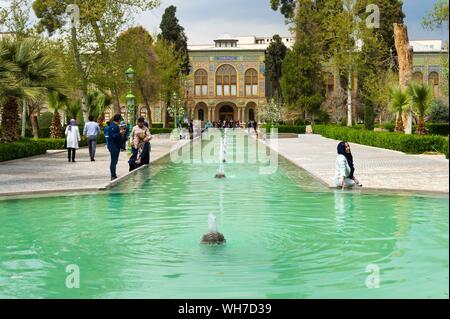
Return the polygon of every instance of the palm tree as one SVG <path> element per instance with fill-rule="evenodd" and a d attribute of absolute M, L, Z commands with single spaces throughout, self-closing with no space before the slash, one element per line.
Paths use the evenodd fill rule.
<path fill-rule="evenodd" d="M 73 119 L 77 119 L 79 114 L 82 109 L 80 100 L 77 100 L 66 104 L 66 112 L 68 119 L 68 120 Z"/>
<path fill-rule="evenodd" d="M 391 111 L 397 115 L 397 119 L 395 129 L 396 132 L 403 132 L 404 130 L 402 118 L 402 113 L 407 107 L 410 103 L 410 98 L 407 92 L 398 87 L 397 87 L 390 90 L 390 103 Z"/>
<path fill-rule="evenodd" d="M 87 107 L 89 115 L 92 116 L 97 119 L 100 117 L 103 119 L 104 117 L 104 113 L 107 107 L 111 105 L 113 102 L 113 98 L 110 96 L 102 92 L 96 91 L 89 93 L 87 97 Z"/>
<path fill-rule="evenodd" d="M 48 105 L 49 109 L 53 111 L 53 115 L 51 124 L 50 129 L 50 138 L 61 138 L 63 135 L 63 131 L 61 122 L 61 118 L 59 112 L 65 108 L 67 103 L 67 97 L 63 94 L 58 91 L 51 91 L 48 95 Z"/>
<path fill-rule="evenodd" d="M 47 89 L 55 88 L 59 86 L 57 83 L 59 67 L 57 63 L 50 56 L 45 49 L 41 49 L 37 48 L 37 42 L 30 38 L 18 40 L 14 39 L 3 38 L 0 42 L 0 91 L 1 95 L 0 104 L 2 108 L 2 127 L 1 140 L 5 142 L 11 142 L 19 140 L 18 123 L 19 125 L 19 104 L 24 101 L 33 102 L 43 97 L 47 93 Z M 9 77 L 8 81 L 4 80 Z"/>
<path fill-rule="evenodd" d="M 431 104 L 432 97 L 431 90 L 429 86 L 425 84 L 421 84 L 411 83 L 408 88 L 408 92 L 411 97 L 412 101 L 412 105 L 414 109 L 417 113 L 419 117 L 419 121 L 417 131 L 416 129 L 416 134 L 424 135 L 428 133 L 425 124 L 425 120 L 424 118 L 427 111 Z"/>

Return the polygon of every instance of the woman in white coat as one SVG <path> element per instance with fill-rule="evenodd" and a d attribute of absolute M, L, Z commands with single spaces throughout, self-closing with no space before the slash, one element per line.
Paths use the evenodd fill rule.
<path fill-rule="evenodd" d="M 355 186 L 355 181 L 350 178 L 351 173 L 351 169 L 349 164 L 345 155 L 347 146 L 349 147 L 347 143 L 343 142 L 338 144 L 337 150 L 338 154 L 336 160 L 336 174 L 335 176 L 336 186 L 344 188 L 347 187 L 349 188 Z"/>
<path fill-rule="evenodd" d="M 75 162 L 76 149 L 80 148 L 79 147 L 79 143 L 81 139 L 78 126 L 75 119 L 71 119 L 65 131 L 67 147 L 68 151 L 68 161 L 71 162 Z"/>

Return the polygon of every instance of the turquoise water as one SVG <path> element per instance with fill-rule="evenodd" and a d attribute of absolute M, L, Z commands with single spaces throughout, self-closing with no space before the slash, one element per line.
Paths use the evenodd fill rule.
<path fill-rule="evenodd" d="M 94 195 L 81 195 L 0 201 L 0 298 L 449 298 L 449 210 L 448 197 L 400 196 L 328 190 L 297 168 L 280 159 L 278 171 L 271 175 L 260 175 L 258 164 L 226 164 L 226 180 L 213 179 L 217 164 L 198 165 L 164 162 L 145 170 L 113 191 Z M 199 244 L 202 235 L 207 232 L 207 216 L 212 211 L 217 217 L 220 231 L 226 236 L 227 244 L 223 246 L 206 246 Z M 66 267 L 72 263 L 79 267 L 79 289 L 66 288 Z M 368 289 L 365 282 L 371 273 L 365 270 L 370 264 L 379 268 L 379 288 Z"/>

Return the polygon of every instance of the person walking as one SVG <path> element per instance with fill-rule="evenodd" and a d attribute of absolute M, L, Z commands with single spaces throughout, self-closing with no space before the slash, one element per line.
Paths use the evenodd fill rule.
<path fill-rule="evenodd" d="M 126 129 L 123 126 L 119 127 L 121 117 L 120 113 L 113 116 L 113 122 L 109 126 L 108 132 L 109 134 L 107 142 L 108 149 L 110 153 L 111 159 L 110 166 L 111 180 L 117 179 L 116 169 L 121 149 L 123 143 L 123 139 L 122 135 Z"/>
<path fill-rule="evenodd" d="M 93 117 L 91 114 L 89 117 L 89 122 L 85 123 L 83 134 L 87 139 L 89 149 L 89 153 L 91 161 L 95 161 L 96 146 L 97 144 L 97 138 L 101 131 L 100 132 L 100 127 L 97 122 L 93 122 Z"/>
<path fill-rule="evenodd" d="M 67 126 L 65 131 L 67 148 L 68 150 L 68 162 L 75 162 L 76 151 L 79 147 L 79 143 L 81 139 L 80 136 L 79 129 L 78 127 L 75 119 L 71 119 L 68 126 Z"/>

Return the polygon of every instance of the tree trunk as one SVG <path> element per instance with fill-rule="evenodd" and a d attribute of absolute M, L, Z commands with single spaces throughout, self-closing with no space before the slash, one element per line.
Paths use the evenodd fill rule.
<path fill-rule="evenodd" d="M 428 134 L 428 130 L 426 128 L 425 121 L 423 116 L 419 116 L 418 127 L 416 131 L 416 134 L 420 135 L 424 135 Z"/>
<path fill-rule="evenodd" d="M 8 98 L 6 102 L 3 107 L 2 118 L 2 129 L 1 140 L 4 142 L 14 142 L 19 140 L 18 124 L 19 122 L 18 109 L 18 105 L 16 99 L 12 98 Z"/>
<path fill-rule="evenodd" d="M 26 126 L 27 108 L 27 103 L 24 99 L 22 102 L 22 119 L 21 136 L 23 138 L 25 138 L 26 132 Z"/>
<path fill-rule="evenodd" d="M 50 138 L 61 138 L 63 134 L 62 131 L 61 119 L 60 115 L 58 111 L 55 111 L 53 114 L 51 127 L 50 128 Z"/>
<path fill-rule="evenodd" d="M 35 138 L 39 138 L 39 127 L 37 117 L 36 115 L 31 115 L 31 124 L 33 133 L 33 137 Z"/>
<path fill-rule="evenodd" d="M 398 55 L 399 69 L 399 82 L 400 88 L 404 90 L 408 85 L 409 82 L 412 77 L 413 57 L 413 50 L 409 43 L 407 28 L 405 25 L 401 24 L 394 23 L 394 37 L 396 50 Z M 410 105 L 408 111 L 403 114 L 403 122 L 407 123 L 405 130 L 405 134 L 412 134 L 412 111 Z"/>
<path fill-rule="evenodd" d="M 152 114 L 148 99 L 144 91 L 144 88 L 141 82 L 142 81 L 138 81 L 138 82 L 142 97 L 143 97 L 147 112 L 149 117 L 148 120 L 149 127 L 152 128 Z"/>
<path fill-rule="evenodd" d="M 403 122 L 401 114 L 399 114 L 401 113 L 397 114 L 397 118 L 396 123 L 395 132 L 403 132 L 404 130 Z"/>
<path fill-rule="evenodd" d="M 75 27 L 71 27 L 71 40 L 73 49 L 73 53 L 75 58 L 77 71 L 82 83 L 81 92 L 82 90 L 82 110 L 84 122 L 88 122 L 87 98 L 88 83 L 87 76 L 84 69 L 82 65 L 80 54 L 78 46 L 77 32 Z"/>
<path fill-rule="evenodd" d="M 347 94 L 347 126 L 351 127 L 352 125 L 352 80 L 351 75 L 352 77 L 351 70 L 348 75 Z"/>
<path fill-rule="evenodd" d="M 94 31 L 97 43 L 99 46 L 102 56 L 104 65 L 106 68 L 107 77 L 110 81 L 110 85 L 109 85 L 111 92 L 113 100 L 113 106 L 115 114 L 121 114 L 121 110 L 119 97 L 118 90 L 116 84 L 114 80 L 114 76 L 113 71 L 111 65 L 109 53 L 105 45 L 105 41 L 98 26 L 96 21 L 91 21 L 91 25 Z"/>

